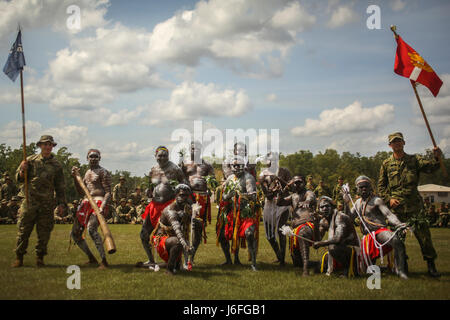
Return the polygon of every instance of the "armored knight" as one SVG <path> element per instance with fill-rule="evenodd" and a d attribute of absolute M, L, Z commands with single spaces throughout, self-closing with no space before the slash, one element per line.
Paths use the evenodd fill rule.
<path fill-rule="evenodd" d="M 322 217 L 320 225 L 324 226 L 328 225 L 328 228 L 321 228 L 320 232 L 322 237 L 328 230 L 328 240 L 321 241 L 317 241 L 312 245 L 316 249 L 320 247 L 328 246 L 328 258 L 330 261 L 329 266 L 332 266 L 330 256 L 336 261 L 336 267 L 329 267 L 327 274 L 329 275 L 332 271 L 331 269 L 338 269 L 338 266 L 342 268 L 343 275 L 348 277 L 350 268 L 355 268 L 351 271 L 356 271 L 356 263 L 352 265 L 350 264 L 358 259 L 356 259 L 357 253 L 355 247 L 359 247 L 359 243 L 358 238 L 352 219 L 347 215 L 340 211 L 336 210 L 333 200 L 327 196 L 322 196 L 319 201 L 319 213 Z M 354 259 L 352 262 L 352 254 Z"/>
<path fill-rule="evenodd" d="M 277 258 L 276 262 L 279 262 L 281 266 L 285 264 L 286 238 L 280 230 L 280 227 L 286 224 L 289 216 L 289 206 L 277 206 L 276 202 L 280 191 L 284 188 L 291 179 L 291 174 L 287 168 L 279 167 L 279 157 L 277 153 L 270 152 L 265 156 L 258 159 L 265 167 L 261 172 L 258 178 L 265 200 L 263 215 L 266 237 L 275 253 Z M 276 241 L 278 236 L 279 243 Z"/>
<path fill-rule="evenodd" d="M 241 264 L 239 258 L 239 246 L 245 247 L 247 242 L 251 265 L 252 270 L 256 271 L 256 257 L 258 246 L 258 234 L 259 218 L 258 211 L 256 207 L 256 183 L 254 177 L 244 169 L 244 160 L 240 157 L 236 157 L 232 162 L 232 173 L 227 179 L 225 183 L 222 199 L 222 205 L 219 210 L 216 229 L 219 242 L 225 255 L 226 260 L 224 265 L 228 265 L 232 263 L 231 258 L 229 240 L 232 240 L 231 250 L 234 254 L 234 264 Z"/>
<path fill-rule="evenodd" d="M 141 241 L 148 258 L 148 262 L 144 263 L 144 267 L 154 263 L 154 258 L 150 246 L 150 236 L 157 224 L 162 212 L 169 204 L 173 202 L 175 195 L 171 182 L 174 181 L 178 184 L 181 183 L 188 184 L 181 169 L 175 164 L 169 160 L 169 152 L 167 148 L 163 146 L 161 146 L 156 149 L 155 154 L 157 165 L 151 168 L 149 175 L 150 183 L 150 187 L 147 196 L 152 200 L 146 208 L 142 216 L 143 224 L 140 234 Z M 138 266 L 143 263 L 138 262 Z"/>
<path fill-rule="evenodd" d="M 381 254 L 385 254 L 394 248 L 394 256 L 397 275 L 403 279 L 408 279 L 407 272 L 406 250 L 403 242 L 400 238 L 400 233 L 407 227 L 406 223 L 402 223 L 389 209 L 381 198 L 373 195 L 372 191 L 371 180 L 365 176 L 359 176 L 355 181 L 358 194 L 362 197 L 358 198 L 350 212 L 350 216 L 355 219 L 358 213 L 361 220 L 361 232 L 365 235 L 362 240 L 361 244 L 364 255 L 368 256 L 373 263 Z M 398 230 L 395 235 L 391 230 L 387 229 L 388 225 Z M 344 201 L 348 202 L 349 198 L 344 195 Z M 366 264 L 370 263 L 369 260 Z"/>
<path fill-rule="evenodd" d="M 207 177 L 215 181 L 215 175 L 213 167 L 207 162 L 201 158 L 201 144 L 197 141 L 192 141 L 190 148 L 190 161 L 181 164 L 181 168 L 184 174 L 187 178 L 191 189 L 193 193 L 192 195 L 195 199 L 195 202 L 202 206 L 198 216 L 194 218 L 193 235 L 193 243 L 191 244 L 193 248 L 191 255 L 192 263 L 194 260 L 195 254 L 201 242 L 203 233 L 204 242 L 206 243 L 206 226 L 208 221 L 211 225 L 211 192 L 208 188 Z"/>
<path fill-rule="evenodd" d="M 181 255 L 183 251 L 189 254 L 192 249 L 187 241 L 190 228 L 192 210 L 190 201 L 191 191 L 190 187 L 184 184 L 179 184 L 175 189 L 175 200 L 163 210 L 152 239 L 153 244 L 157 250 L 159 255 L 167 264 L 167 273 L 173 275 L 180 269 L 181 263 Z"/>
<path fill-rule="evenodd" d="M 290 239 L 290 248 L 294 266 L 303 266 L 303 276 L 309 275 L 308 267 L 309 261 L 309 247 L 313 241 L 320 240 L 319 224 L 319 220 L 314 212 L 316 205 L 316 200 L 314 192 L 306 189 L 305 177 L 296 175 L 292 178 L 283 190 L 283 192 L 277 199 L 277 206 L 292 206 L 292 219 L 291 226 L 295 235 L 297 235 L 310 241 L 300 240 L 293 235 Z M 293 189 L 293 193 L 287 196 L 287 190 L 292 187 Z"/>
<path fill-rule="evenodd" d="M 83 232 L 86 227 L 101 257 L 100 269 L 104 269 L 108 267 L 102 239 L 98 231 L 99 222 L 93 209 L 90 204 L 86 196 L 78 208 L 74 221 L 71 236 L 75 242 L 80 248 L 89 258 L 87 264 L 94 265 L 99 264 L 90 250 L 83 236 Z M 111 174 L 104 168 L 99 165 L 101 157 L 100 151 L 96 149 L 90 149 L 87 154 L 87 159 L 89 163 L 89 168 L 85 174 L 83 181 L 93 199 L 99 208 L 100 213 L 106 217 L 108 214 L 108 210 L 111 199 Z M 83 190 L 76 179 L 76 176 L 79 175 L 79 168 L 73 166 L 72 173 L 76 189 L 80 195 L 84 195 Z"/>

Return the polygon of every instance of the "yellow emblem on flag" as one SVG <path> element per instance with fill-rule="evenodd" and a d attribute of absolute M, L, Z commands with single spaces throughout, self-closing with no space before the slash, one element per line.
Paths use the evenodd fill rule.
<path fill-rule="evenodd" d="M 411 52 L 406 53 L 409 55 L 411 63 L 416 67 L 417 67 L 428 72 L 434 72 L 430 65 L 416 52 L 410 53 Z"/>

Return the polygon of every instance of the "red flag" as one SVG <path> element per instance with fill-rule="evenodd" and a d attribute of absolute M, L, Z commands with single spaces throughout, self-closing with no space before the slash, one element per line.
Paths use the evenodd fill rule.
<path fill-rule="evenodd" d="M 408 78 L 412 81 L 415 81 L 427 87 L 432 93 L 436 97 L 443 83 L 442 81 L 427 62 L 399 36 L 397 38 L 397 48 L 394 68 L 394 72 L 400 75 Z"/>

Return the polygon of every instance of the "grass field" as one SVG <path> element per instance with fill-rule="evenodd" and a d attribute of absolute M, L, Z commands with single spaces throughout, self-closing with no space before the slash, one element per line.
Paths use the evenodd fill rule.
<path fill-rule="evenodd" d="M 260 243 L 258 257 L 258 272 L 252 272 L 247 261 L 247 249 L 241 249 L 240 256 L 244 265 L 240 267 L 233 266 L 223 267 L 217 266 L 225 260 L 221 249 L 215 245 L 214 225 L 207 228 L 208 244 L 201 244 L 196 257 L 196 264 L 191 272 L 183 271 L 172 277 L 165 274 L 164 269 L 158 272 L 135 268 L 134 264 L 138 261 L 145 261 L 145 255 L 139 239 L 140 225 L 109 225 L 117 246 L 117 253 L 108 256 L 110 267 L 107 271 L 81 265 L 88 260 L 78 247 L 74 247 L 68 252 L 70 225 L 55 225 L 45 260 L 48 267 L 37 269 L 35 265 L 35 256 L 36 232 L 32 234 L 27 254 L 24 261 L 24 267 L 16 269 L 10 268 L 15 256 L 13 249 L 16 241 L 17 225 L 0 225 L 0 299 L 180 299 L 203 300 L 228 299 L 271 300 L 326 299 L 384 299 L 388 300 L 409 299 L 450 299 L 450 229 L 432 229 L 433 241 L 439 256 L 436 265 L 442 276 L 439 280 L 428 278 L 426 264 L 422 259 L 417 241 L 409 232 L 406 243 L 409 259 L 410 280 L 404 281 L 389 273 L 382 273 L 380 290 L 369 290 L 366 285 L 367 276 L 350 279 L 311 273 L 311 277 L 301 277 L 301 270 L 293 267 L 290 255 L 286 257 L 287 264 L 283 269 L 272 263 L 274 255 L 265 237 L 262 224 L 260 228 Z M 67 278 L 71 275 L 65 272 L 68 266 L 77 264 L 81 266 L 81 290 L 69 290 L 66 286 Z M 318 260 L 326 249 L 322 248 L 318 250 L 311 249 L 312 260 Z M 88 239 L 89 246 L 97 257 L 99 256 L 92 242 Z M 213 218 L 216 212 L 214 207 Z"/>

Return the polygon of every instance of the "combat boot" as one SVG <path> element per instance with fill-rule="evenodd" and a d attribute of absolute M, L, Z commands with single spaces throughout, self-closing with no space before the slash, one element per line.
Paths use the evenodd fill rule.
<path fill-rule="evenodd" d="M 428 267 L 428 273 L 431 277 L 436 278 L 442 277 L 441 276 L 441 274 L 437 271 L 435 266 L 434 259 L 426 259 Z"/>
<path fill-rule="evenodd" d="M 107 258 L 103 258 L 98 268 L 99 269 L 103 270 L 108 268 L 109 265 L 106 259 Z"/>
<path fill-rule="evenodd" d="M 11 267 L 15 268 L 22 267 L 23 265 L 23 256 L 19 255 L 17 255 L 15 260 L 11 266 Z"/>
<path fill-rule="evenodd" d="M 43 267 L 45 266 L 44 261 L 44 257 L 42 256 L 37 256 L 36 263 L 37 267 L 40 268 L 38 267 Z"/>

